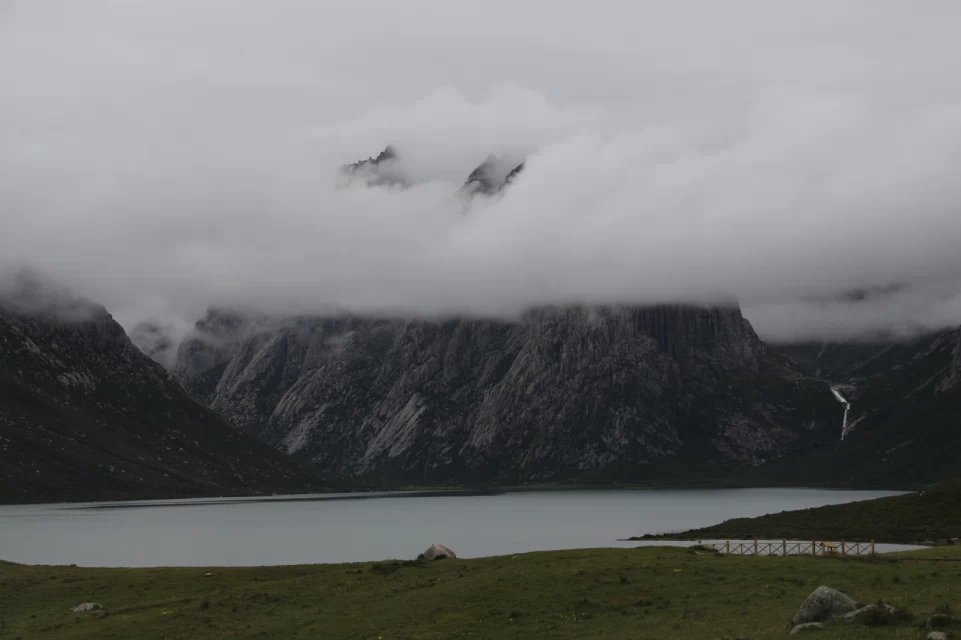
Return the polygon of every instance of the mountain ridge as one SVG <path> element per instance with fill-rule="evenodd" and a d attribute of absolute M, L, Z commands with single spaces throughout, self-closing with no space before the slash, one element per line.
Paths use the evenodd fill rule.
<path fill-rule="evenodd" d="M 174 371 L 185 387 L 241 429 L 289 452 L 306 456 L 324 472 L 354 477 L 392 478 L 410 483 L 465 482 L 511 483 L 568 480 L 599 473 L 626 481 L 643 477 L 657 467 L 675 465 L 674 473 L 730 464 L 755 465 L 839 433 L 842 411 L 827 385 L 810 379 L 787 359 L 766 349 L 736 307 L 699 308 L 682 306 L 547 307 L 533 310 L 517 320 L 399 320 L 351 317 L 300 317 L 281 323 L 237 322 L 233 312 L 211 311 L 181 345 Z"/>

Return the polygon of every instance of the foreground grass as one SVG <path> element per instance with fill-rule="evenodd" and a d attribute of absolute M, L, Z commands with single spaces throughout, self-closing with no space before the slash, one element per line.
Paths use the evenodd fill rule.
<path fill-rule="evenodd" d="M 961 537 L 961 480 L 951 480 L 920 492 L 878 499 L 785 512 L 757 517 L 732 519 L 716 525 L 674 534 L 642 537 L 646 539 L 674 539 L 687 540 L 710 539 L 768 539 L 877 541 L 894 543 L 941 542 Z"/>
<path fill-rule="evenodd" d="M 627 639 L 682 637 L 686 639 L 755 638 L 785 637 L 786 623 L 809 592 L 822 583 L 844 590 L 863 602 L 886 600 L 921 615 L 946 605 L 961 611 L 961 549 L 953 546 L 876 559 L 726 557 L 676 548 L 607 549 L 548 552 L 471 560 L 450 560 L 431 563 L 372 563 L 254 568 L 220 568 L 98 569 L 0 564 L 0 638 L 191 638 L 432 639 L 447 638 L 586 638 Z M 837 623 L 819 635 L 824 638 L 924 638 L 914 622 L 883 628 Z M 68 613 L 69 608 L 83 601 L 97 601 L 106 607 L 106 615 Z"/>

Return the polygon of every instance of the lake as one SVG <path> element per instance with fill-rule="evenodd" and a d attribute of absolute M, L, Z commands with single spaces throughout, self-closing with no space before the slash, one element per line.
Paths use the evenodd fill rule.
<path fill-rule="evenodd" d="M 368 561 L 392 558 L 412 559 L 433 542 L 447 545 L 463 558 L 555 549 L 638 545 L 617 541 L 628 536 L 682 530 L 716 523 L 726 519 L 894 495 L 899 492 L 782 488 L 707 490 L 584 490 L 513 492 L 484 494 L 425 492 L 283 496 L 267 498 L 208 499 L 0 506 L 0 560 L 39 564 L 76 564 L 82 566 L 195 566 L 264 565 Z"/>

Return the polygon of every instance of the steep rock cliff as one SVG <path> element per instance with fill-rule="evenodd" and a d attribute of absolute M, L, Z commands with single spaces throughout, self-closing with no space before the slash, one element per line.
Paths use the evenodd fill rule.
<path fill-rule="evenodd" d="M 766 349 L 737 308 L 656 307 L 562 307 L 537 309 L 516 320 L 380 320 L 354 317 L 251 320 L 233 312 L 212 310 L 180 348 L 174 374 L 195 394 L 236 426 L 290 453 L 305 455 L 324 471 L 357 477 L 377 477 L 403 482 L 489 481 L 510 482 L 596 477 L 637 479 L 653 475 L 677 477 L 726 465 L 754 465 L 809 446 L 834 430 L 842 412 L 826 385 L 804 376 L 787 359 Z"/>

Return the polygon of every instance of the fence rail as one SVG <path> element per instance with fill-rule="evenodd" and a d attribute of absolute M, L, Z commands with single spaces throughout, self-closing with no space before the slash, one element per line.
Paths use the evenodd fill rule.
<path fill-rule="evenodd" d="M 783 540 L 779 541 L 729 541 L 702 544 L 728 555 L 776 556 L 807 555 L 817 556 L 834 555 L 844 557 L 853 556 L 876 555 L 875 542 L 850 542 L 842 541 L 838 542 L 818 541 L 804 542 Z"/>

